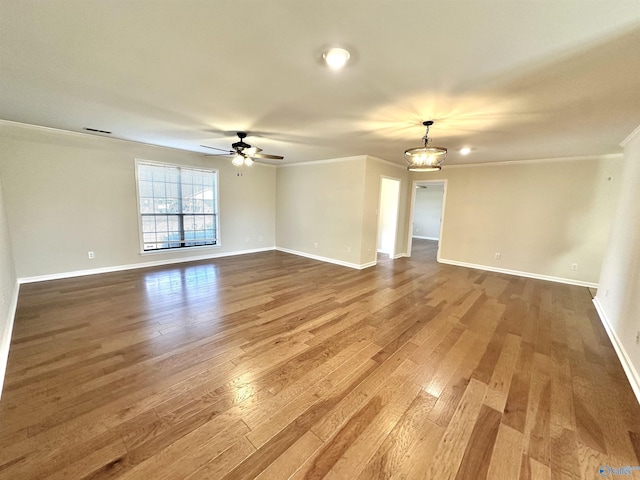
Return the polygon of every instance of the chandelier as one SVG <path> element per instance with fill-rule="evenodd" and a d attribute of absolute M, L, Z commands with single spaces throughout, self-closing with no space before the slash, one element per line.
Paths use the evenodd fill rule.
<path fill-rule="evenodd" d="M 425 135 L 422 139 L 424 144 L 422 147 L 418 147 L 407 149 L 404 153 L 408 165 L 406 170 L 420 172 L 436 171 L 441 170 L 441 165 L 445 159 L 447 154 L 447 149 L 442 147 L 428 146 L 429 140 L 428 136 L 429 128 L 434 122 L 430 120 L 422 122 L 426 129 Z"/>

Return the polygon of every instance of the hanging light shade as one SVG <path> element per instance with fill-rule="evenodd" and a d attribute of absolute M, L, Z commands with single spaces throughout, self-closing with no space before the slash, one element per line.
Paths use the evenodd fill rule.
<path fill-rule="evenodd" d="M 425 144 L 421 147 L 417 147 L 408 149 L 404 152 L 408 165 L 406 170 L 421 172 L 436 171 L 441 170 L 441 166 L 447 155 L 447 149 L 442 147 L 428 146 L 429 140 L 428 136 L 429 128 L 435 122 L 431 121 L 426 121 L 422 123 L 426 128 L 426 133 L 422 139 Z"/>

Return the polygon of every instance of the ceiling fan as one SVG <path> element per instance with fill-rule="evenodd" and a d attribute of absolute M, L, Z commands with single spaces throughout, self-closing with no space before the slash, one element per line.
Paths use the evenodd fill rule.
<path fill-rule="evenodd" d="M 222 149 L 205 145 L 200 145 L 203 147 L 221 151 L 226 153 L 214 154 L 208 154 L 205 156 L 233 156 L 232 164 L 236 166 L 240 166 L 244 165 L 249 166 L 253 163 L 255 159 L 283 160 L 284 156 L 263 154 L 261 149 L 257 147 L 254 147 L 244 141 L 248 134 L 245 132 L 237 132 L 237 134 L 239 141 L 232 144 L 232 150 Z"/>

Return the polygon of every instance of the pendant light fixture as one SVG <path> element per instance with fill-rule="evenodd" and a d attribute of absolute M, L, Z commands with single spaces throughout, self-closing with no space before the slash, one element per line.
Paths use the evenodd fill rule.
<path fill-rule="evenodd" d="M 421 147 L 417 147 L 409 149 L 404 152 L 408 165 L 406 170 L 420 172 L 436 171 L 441 170 L 441 166 L 447 155 L 447 149 L 442 147 L 428 146 L 429 140 L 428 136 L 429 128 L 434 122 L 430 120 L 422 123 L 426 128 L 425 136 L 422 139 L 425 144 Z"/>

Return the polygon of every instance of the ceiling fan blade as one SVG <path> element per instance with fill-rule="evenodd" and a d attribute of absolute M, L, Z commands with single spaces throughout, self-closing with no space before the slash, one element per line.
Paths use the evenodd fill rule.
<path fill-rule="evenodd" d="M 253 146 L 249 148 L 243 150 L 243 153 L 250 156 L 254 156 L 262 151 L 262 149 L 258 147 Z"/>
<path fill-rule="evenodd" d="M 231 156 L 236 154 L 234 153 L 221 153 L 219 154 L 204 154 L 205 157 L 220 156 Z"/>
<path fill-rule="evenodd" d="M 285 157 L 282 156 L 265 154 L 259 153 L 257 153 L 251 156 L 257 158 L 270 159 L 277 160 L 281 160 Z"/>
<path fill-rule="evenodd" d="M 223 149 L 215 147 L 213 147 L 205 145 L 199 145 L 202 147 L 217 150 L 225 152 L 227 152 L 227 154 L 229 154 L 233 153 L 233 152 L 227 149 Z"/>

